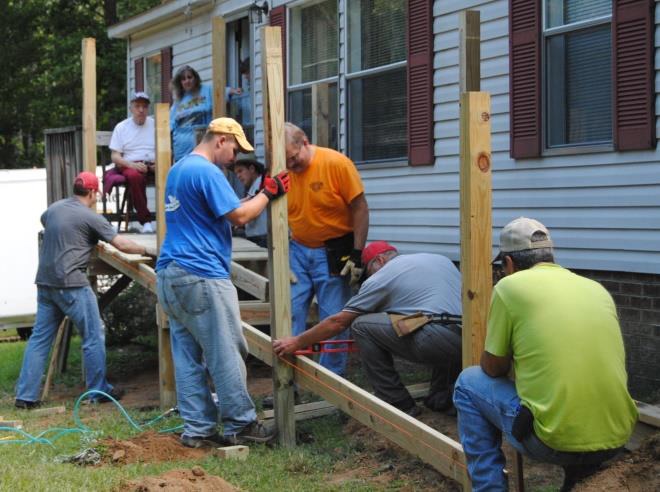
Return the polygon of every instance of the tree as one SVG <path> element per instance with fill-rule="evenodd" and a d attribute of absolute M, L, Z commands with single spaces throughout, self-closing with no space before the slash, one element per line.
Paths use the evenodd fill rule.
<path fill-rule="evenodd" d="M 111 128 L 126 115 L 125 41 L 108 39 L 107 27 L 121 19 L 143 11 L 161 2 L 155 0 L 0 0 L 0 32 L 5 33 L 5 41 L 0 52 L 0 64 L 5 70 L 6 80 L 0 87 L 0 168 L 43 167 L 43 130 L 49 128 L 78 125 L 81 119 L 82 103 L 82 86 L 80 54 L 82 37 L 94 37 L 97 41 L 97 92 L 98 100 L 97 115 L 99 128 Z"/>

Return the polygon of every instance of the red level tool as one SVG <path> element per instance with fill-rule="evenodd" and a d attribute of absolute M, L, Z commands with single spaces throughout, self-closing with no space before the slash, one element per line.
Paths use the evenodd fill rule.
<path fill-rule="evenodd" d="M 295 355 L 311 355 L 321 353 L 330 353 L 353 352 L 357 352 L 358 348 L 354 345 L 355 341 L 353 340 L 328 340 L 316 343 L 309 347 L 294 352 Z M 340 345 L 340 343 L 347 346 L 338 348 L 332 347 L 326 347 L 326 345 Z"/>

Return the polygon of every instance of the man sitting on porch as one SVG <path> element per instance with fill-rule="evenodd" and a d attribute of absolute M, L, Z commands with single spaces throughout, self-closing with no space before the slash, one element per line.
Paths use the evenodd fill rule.
<path fill-rule="evenodd" d="M 110 141 L 111 159 L 119 173 L 125 177 L 127 184 L 127 188 L 136 211 L 138 220 L 141 226 L 140 232 L 147 233 L 155 233 L 155 229 L 151 221 L 151 214 L 147 206 L 146 187 L 148 174 L 154 174 L 155 168 L 155 124 L 153 118 L 148 115 L 150 100 L 146 92 L 134 92 L 130 102 L 130 117 L 116 125 Z"/>
<path fill-rule="evenodd" d="M 273 341 L 274 352 L 279 356 L 291 353 L 337 335 L 350 326 L 352 334 L 360 349 L 360 358 L 368 378 L 378 397 L 412 416 L 417 416 L 421 411 L 403 384 L 394 366 L 394 356 L 413 362 L 429 365 L 433 370 L 430 392 L 424 402 L 428 408 L 438 411 L 452 410 L 453 384 L 461 368 L 461 329 L 457 321 L 462 312 L 461 297 L 461 275 L 453 263 L 443 255 L 422 253 L 399 255 L 395 247 L 384 241 L 376 241 L 369 244 L 362 252 L 361 260 L 369 277 L 361 286 L 358 293 L 349 300 L 341 311 L 325 319 L 300 335 Z M 414 323 L 400 328 L 401 314 Z"/>

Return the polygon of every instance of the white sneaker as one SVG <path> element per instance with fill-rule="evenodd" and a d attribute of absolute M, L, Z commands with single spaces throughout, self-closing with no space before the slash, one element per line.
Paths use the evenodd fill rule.
<path fill-rule="evenodd" d="M 138 223 L 140 222 L 132 221 L 128 224 L 127 232 L 141 232 L 142 230 L 142 226 Z"/>
<path fill-rule="evenodd" d="M 150 233 L 154 233 L 155 232 L 150 222 L 146 222 L 142 227 L 142 231 L 140 231 L 144 234 Z"/>

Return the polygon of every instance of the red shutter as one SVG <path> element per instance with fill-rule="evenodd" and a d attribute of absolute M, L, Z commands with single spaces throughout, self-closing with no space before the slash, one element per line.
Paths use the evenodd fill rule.
<path fill-rule="evenodd" d="M 166 103 L 171 103 L 172 101 L 170 86 L 170 82 L 172 77 L 172 47 L 166 47 L 161 50 L 161 102 Z"/>
<path fill-rule="evenodd" d="M 135 92 L 144 91 L 144 58 L 137 58 L 134 63 Z"/>
<path fill-rule="evenodd" d="M 614 0 L 613 5 L 612 44 L 613 54 L 613 125 L 615 146 L 619 150 L 634 150 L 654 148 L 656 143 L 655 131 L 654 72 L 654 0 Z"/>
<path fill-rule="evenodd" d="M 541 57 L 540 53 L 541 15 L 541 0 L 509 0 L 509 53 L 510 75 L 509 79 L 510 89 L 510 156 L 516 158 L 536 157 L 541 155 Z"/>
<path fill-rule="evenodd" d="M 286 6 L 282 5 L 271 10 L 269 16 L 269 22 L 271 26 L 277 26 L 281 27 L 282 45 L 283 75 L 284 94 L 285 108 L 285 113 L 287 108 L 286 100 L 287 88 L 287 58 L 286 29 Z"/>
<path fill-rule="evenodd" d="M 410 166 L 434 164 L 433 115 L 433 22 L 432 1 L 426 0 L 408 0 L 408 9 L 407 44 L 408 53 L 407 74 L 407 117 L 408 139 L 408 157 Z"/>

